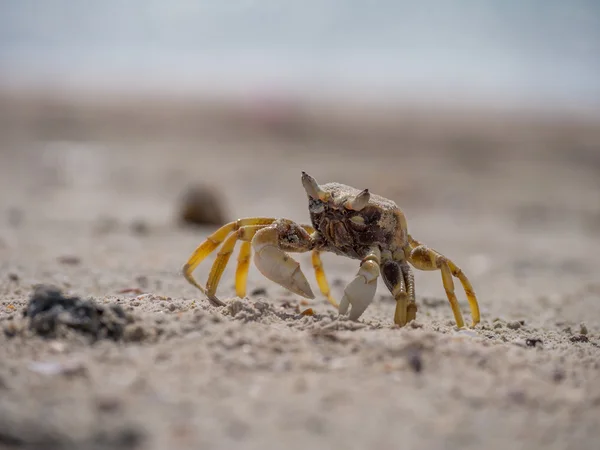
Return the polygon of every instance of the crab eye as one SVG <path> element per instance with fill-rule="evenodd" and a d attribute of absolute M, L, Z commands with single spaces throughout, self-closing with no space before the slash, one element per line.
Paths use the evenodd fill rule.
<path fill-rule="evenodd" d="M 309 210 L 313 213 L 319 214 L 325 211 L 325 204 L 319 200 L 315 200 L 311 198 L 309 201 Z"/>

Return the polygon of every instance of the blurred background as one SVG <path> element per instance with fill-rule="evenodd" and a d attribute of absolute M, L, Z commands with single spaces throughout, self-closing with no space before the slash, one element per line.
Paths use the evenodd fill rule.
<path fill-rule="evenodd" d="M 437 1 L 309 1 L 298 3 L 258 0 L 174 2 L 109 0 L 101 2 L 4 0 L 0 1 L 0 125 L 1 205 L 12 219 L 28 212 L 47 221 L 112 219 L 166 223 L 176 217 L 181 197 L 193 184 L 210 187 L 226 210 L 215 222 L 248 215 L 284 215 L 296 220 L 308 220 L 299 171 L 307 170 L 321 182 L 336 180 L 391 197 L 423 228 L 433 233 L 444 227 L 426 215 L 433 210 L 444 215 L 448 227 L 470 227 L 470 232 L 489 235 L 490 230 L 477 226 L 486 220 L 521 230 L 527 227 L 557 227 L 563 233 L 599 233 L 600 174 L 600 7 L 596 1 L 486 0 L 457 2 Z"/>

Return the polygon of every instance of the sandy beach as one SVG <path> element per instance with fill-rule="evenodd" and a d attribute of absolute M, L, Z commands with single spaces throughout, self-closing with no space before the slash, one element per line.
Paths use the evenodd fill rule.
<path fill-rule="evenodd" d="M 399 449 L 598 449 L 600 436 L 600 119 L 594 117 L 526 114 L 403 107 L 368 112 L 360 107 L 285 105 L 275 110 L 254 105 L 232 109 L 207 100 L 0 94 L 0 330 L 0 448 L 53 449 Z M 251 216 L 285 217 L 305 224 L 309 220 L 306 196 L 299 177 L 304 169 L 320 182 L 338 181 L 391 198 L 406 213 L 410 234 L 454 260 L 470 278 L 478 296 L 483 321 L 474 329 L 456 330 L 439 272 L 415 272 L 418 319 L 402 329 L 393 326 L 394 300 L 381 280 L 373 303 L 357 323 L 339 316 L 319 293 L 308 253 L 297 257 L 317 297 L 308 301 L 269 281 L 251 265 L 246 299 L 234 296 L 235 254 L 217 291 L 228 306 L 216 308 L 181 276 L 181 268 L 192 252 L 217 226 L 184 227 L 178 220 L 181 195 L 196 182 L 216 190 L 229 220 Z M 54 285 L 67 295 L 90 299 L 105 307 L 118 304 L 127 315 L 120 339 L 91 339 L 65 326 L 53 338 L 38 335 L 23 315 L 35 285 Z M 334 297 L 339 300 L 358 269 L 358 262 L 327 254 L 322 257 Z M 456 291 L 467 323 L 471 318 L 464 293 L 457 282 Z M 194 272 L 204 284 L 215 254 Z M 299 313 L 310 306 L 316 315 L 304 316 Z"/>

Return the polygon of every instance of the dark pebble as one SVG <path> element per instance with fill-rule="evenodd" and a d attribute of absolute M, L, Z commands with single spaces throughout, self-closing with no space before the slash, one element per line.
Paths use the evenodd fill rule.
<path fill-rule="evenodd" d="M 55 337 L 61 327 L 70 328 L 95 339 L 108 339 L 117 340 L 121 339 L 126 321 L 126 314 L 119 305 L 110 305 L 106 307 L 96 303 L 92 300 L 83 300 L 78 297 L 68 297 L 63 295 L 60 289 L 53 286 L 40 285 L 36 287 L 23 314 L 29 321 L 29 328 L 39 335 L 47 337 Z"/>
<path fill-rule="evenodd" d="M 77 265 L 81 263 L 81 259 L 79 257 L 72 255 L 64 255 L 57 258 L 58 262 L 65 265 Z"/>
<path fill-rule="evenodd" d="M 150 229 L 147 223 L 141 220 L 134 220 L 131 224 L 131 229 L 134 234 L 141 235 L 145 235 L 149 234 L 150 230 Z"/>
<path fill-rule="evenodd" d="M 409 352 L 408 357 L 408 361 L 409 365 L 414 372 L 417 373 L 421 373 L 423 369 L 423 364 L 422 360 L 421 351 L 416 349 L 411 349 Z"/>
<path fill-rule="evenodd" d="M 265 288 L 257 288 L 253 290 L 252 290 L 250 294 L 252 296 L 263 296 L 267 294 L 267 292 Z"/>
<path fill-rule="evenodd" d="M 196 185 L 187 189 L 182 196 L 179 217 L 181 223 L 189 225 L 223 225 L 228 221 L 222 206 L 223 202 L 215 191 L 205 186 Z"/>
<path fill-rule="evenodd" d="M 535 347 L 539 344 L 543 344 L 543 342 L 541 339 L 537 338 L 529 338 L 525 340 L 527 347 Z"/>

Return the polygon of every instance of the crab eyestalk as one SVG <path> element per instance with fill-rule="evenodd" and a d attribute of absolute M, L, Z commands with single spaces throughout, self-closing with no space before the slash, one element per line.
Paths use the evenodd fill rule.
<path fill-rule="evenodd" d="M 370 193 L 368 189 L 365 189 L 362 191 L 353 198 L 347 201 L 345 205 L 348 209 L 359 211 L 365 208 L 369 202 L 370 198 Z"/>
<path fill-rule="evenodd" d="M 302 183 L 308 195 L 312 198 L 316 200 L 326 201 L 329 194 L 322 190 L 315 179 L 303 171 L 302 174 Z"/>

